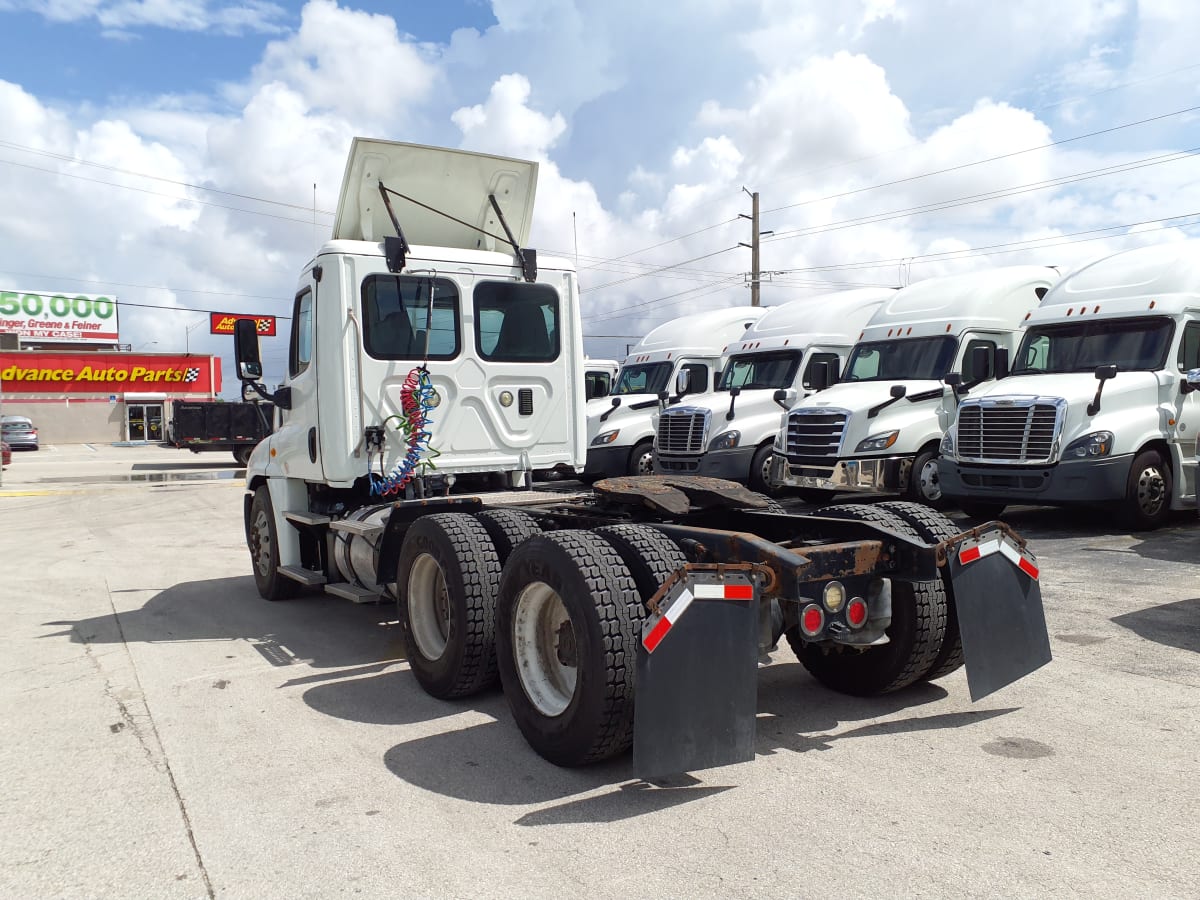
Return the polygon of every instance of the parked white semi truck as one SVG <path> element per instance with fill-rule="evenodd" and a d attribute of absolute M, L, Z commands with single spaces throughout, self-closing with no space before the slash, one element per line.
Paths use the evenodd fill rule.
<path fill-rule="evenodd" d="M 586 399 L 590 400 L 595 398 L 608 396 L 611 392 L 621 365 L 615 360 L 587 358 L 585 362 L 584 378 Z"/>
<path fill-rule="evenodd" d="M 728 350 L 767 309 L 738 307 L 685 315 L 656 327 L 636 344 L 624 362 L 611 397 L 591 401 L 587 407 L 588 452 L 583 476 L 586 481 L 621 475 L 649 475 L 653 470 L 654 418 L 660 406 L 660 393 L 669 392 L 668 404 L 679 402 L 683 394 L 677 392 L 681 373 L 686 373 L 685 394 L 702 395 L 711 391 L 728 355 Z"/>
<path fill-rule="evenodd" d="M 1021 324 L 1059 276 L 1052 267 L 1018 266 L 925 280 L 899 290 L 877 310 L 851 352 L 840 383 L 795 405 L 776 439 L 771 474 L 772 484 L 796 488 L 807 501 L 822 502 L 841 492 L 887 492 L 936 506 L 943 500 L 937 472 L 937 455 L 942 436 L 953 418 L 957 395 L 969 395 L 994 378 L 996 354 L 1016 347 Z"/>
<path fill-rule="evenodd" d="M 1200 368 L 1200 241 L 1157 245 L 1118 253 L 1078 269 L 1053 287 L 1029 319 L 1009 374 L 962 402 L 957 423 L 942 442 L 940 467 L 942 490 L 969 511 L 982 516 L 997 516 L 1007 504 L 1103 504 L 1116 508 L 1129 528 L 1152 528 L 1162 523 L 1170 511 L 1195 505 L 1197 432 L 1200 428 L 1200 372 L 1189 381 L 1188 371 Z"/>
<path fill-rule="evenodd" d="M 749 327 L 740 339 L 728 348 L 729 356 L 714 392 L 687 399 L 687 403 L 667 408 L 658 416 L 653 471 L 664 474 L 693 474 L 737 480 L 760 492 L 771 492 L 769 469 L 782 415 L 798 401 L 834 383 L 854 342 L 880 305 L 896 292 L 892 289 L 866 288 L 800 299 L 772 308 Z"/>
<path fill-rule="evenodd" d="M 567 260 L 540 259 L 526 247 L 537 165 L 519 160 L 359 139 L 351 150 L 332 238 L 303 269 L 293 310 L 287 379 L 274 393 L 265 389 L 254 323 L 235 325 L 237 374 L 246 387 L 279 406 L 280 426 L 257 446 L 246 469 L 245 527 L 255 583 L 263 598 L 282 601 L 306 586 L 360 602 L 395 597 L 406 664 L 421 687 L 435 698 L 462 698 L 500 681 L 517 727 L 539 755 L 562 766 L 604 759 L 633 746 L 636 772 L 652 777 L 750 759 L 754 753 L 758 661 L 783 635 L 812 676 L 833 689 L 856 694 L 881 693 L 946 675 L 965 662 L 972 696 L 984 696 L 1049 660 L 1035 557 L 999 522 L 961 535 L 948 520 L 914 504 L 836 507 L 812 516 L 791 516 L 737 484 L 712 478 L 655 476 L 606 479 L 583 495 L 510 490 L 481 495 L 460 493 L 466 481 L 483 476 L 521 487 L 534 467 L 584 464 L 583 355 L 576 275 Z"/>

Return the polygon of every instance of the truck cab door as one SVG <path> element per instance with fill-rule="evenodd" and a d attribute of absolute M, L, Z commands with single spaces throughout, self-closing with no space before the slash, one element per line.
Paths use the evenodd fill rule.
<path fill-rule="evenodd" d="M 275 461 L 287 477 L 320 480 L 323 476 L 319 435 L 316 329 L 318 286 L 308 272 L 294 299 L 291 330 L 287 354 L 287 373 L 286 386 L 290 388 L 290 407 L 278 411 L 278 428 L 272 439 Z"/>
<path fill-rule="evenodd" d="M 1173 491 L 1177 497 L 1194 498 L 1196 492 L 1197 464 L 1197 434 L 1200 429 L 1200 390 L 1186 382 L 1188 372 L 1200 368 L 1200 321 L 1192 320 L 1184 324 L 1176 361 L 1178 370 L 1178 388 L 1174 388 L 1175 376 L 1170 379 L 1172 399 L 1176 412 L 1174 416 L 1174 427 L 1169 429 L 1173 464 L 1179 474 Z"/>

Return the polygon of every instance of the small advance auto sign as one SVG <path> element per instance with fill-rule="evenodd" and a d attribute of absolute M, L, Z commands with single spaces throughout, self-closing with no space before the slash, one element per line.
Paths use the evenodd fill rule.
<path fill-rule="evenodd" d="M 255 322 L 257 333 L 261 336 L 276 336 L 276 317 L 247 314 L 210 313 L 210 334 L 232 335 L 234 331 L 234 323 L 240 319 L 248 319 Z"/>
<path fill-rule="evenodd" d="M 0 291 L 0 332 L 16 333 L 26 340 L 72 341 L 82 343 L 117 343 L 119 338 L 117 302 L 115 297 L 83 294 L 52 294 Z"/>

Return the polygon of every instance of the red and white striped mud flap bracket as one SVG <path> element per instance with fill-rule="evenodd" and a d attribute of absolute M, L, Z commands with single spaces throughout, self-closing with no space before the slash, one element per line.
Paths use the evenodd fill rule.
<path fill-rule="evenodd" d="M 1049 662 L 1051 655 L 1040 590 L 1039 569 L 1036 557 L 1000 523 L 989 523 L 961 539 L 952 539 L 946 553 L 947 570 L 942 570 L 953 595 L 961 635 L 970 693 L 973 700 L 978 700 L 1021 678 Z"/>
<path fill-rule="evenodd" d="M 640 779 L 653 779 L 750 760 L 754 756 L 759 628 L 759 593 L 752 567 L 690 565 L 676 573 L 649 604 L 651 608 L 644 623 L 637 658 L 634 745 L 634 770 Z"/>

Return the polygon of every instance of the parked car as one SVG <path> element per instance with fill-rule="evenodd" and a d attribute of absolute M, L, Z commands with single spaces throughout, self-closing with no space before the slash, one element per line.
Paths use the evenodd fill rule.
<path fill-rule="evenodd" d="M 6 467 L 11 465 L 12 458 L 11 449 L 8 443 L 0 441 L 0 467 Z"/>
<path fill-rule="evenodd" d="M 0 432 L 11 449 L 26 449 L 35 451 L 39 449 L 38 434 L 37 430 L 31 419 L 21 416 L 3 416 L 0 420 Z"/>

